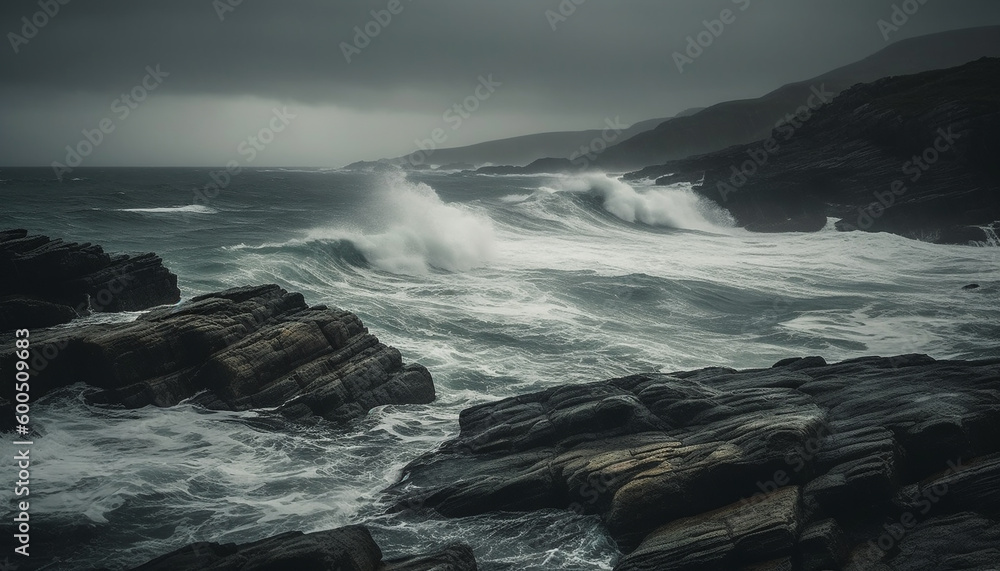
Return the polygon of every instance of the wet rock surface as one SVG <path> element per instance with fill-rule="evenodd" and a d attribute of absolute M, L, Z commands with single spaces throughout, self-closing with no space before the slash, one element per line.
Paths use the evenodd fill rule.
<path fill-rule="evenodd" d="M 0 333 L 22 328 L 37 328 L 66 323 L 78 316 L 92 311 L 105 312 L 139 311 L 160 305 L 176 303 L 180 300 L 177 277 L 164 267 L 162 261 L 157 255 L 150 253 L 133 256 L 108 254 L 98 245 L 74 243 L 39 235 L 30 235 L 23 229 L 0 231 Z"/>
<path fill-rule="evenodd" d="M 52 390 L 80 382 L 102 389 L 88 396 L 91 402 L 137 408 L 149 405 L 172 406 L 186 399 L 214 410 L 273 409 L 284 417 L 295 419 L 317 416 L 341 423 L 364 415 L 373 407 L 389 404 L 428 403 L 434 400 L 434 389 L 430 374 L 423 366 L 404 363 L 398 350 L 380 343 L 353 313 L 324 306 L 308 307 L 301 294 L 289 293 L 276 285 L 237 288 L 196 297 L 180 305 L 156 309 L 129 323 L 90 325 L 37 332 L 32 337 L 32 399 L 36 399 Z M 14 357 L 8 353 L 0 356 L 4 365 Z"/>
<path fill-rule="evenodd" d="M 381 571 L 475 571 L 477 566 L 470 547 L 463 545 L 451 545 L 440 552 L 384 562 L 382 552 L 365 527 L 352 526 L 333 530 L 306 534 L 291 532 L 247 544 L 196 543 L 157 558 L 134 569 L 134 571 L 180 571 L 195 570 L 218 571 L 284 570 Z"/>
<path fill-rule="evenodd" d="M 829 365 L 822 358 L 787 359 L 768 369 L 738 371 L 724 368 L 626 377 L 586 385 L 564 386 L 474 407 L 461 413 L 461 435 L 411 463 L 389 493 L 399 509 L 430 510 L 451 518 L 496 511 L 526 511 L 557 507 L 600 516 L 625 554 L 616 569 L 997 569 L 997 519 L 1000 513 L 1000 361 L 937 361 L 921 354 L 889 358 L 862 358 Z M 921 557 L 938 563 L 920 567 Z"/>

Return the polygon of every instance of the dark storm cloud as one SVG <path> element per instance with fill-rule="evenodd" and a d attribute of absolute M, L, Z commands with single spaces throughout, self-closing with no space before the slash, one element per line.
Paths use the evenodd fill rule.
<path fill-rule="evenodd" d="M 504 95 L 490 102 L 491 113 L 534 117 L 538 129 L 594 126 L 609 114 L 627 114 L 631 122 L 738 97 L 757 96 L 784 83 L 804 79 L 865 57 L 887 44 L 876 22 L 892 13 L 893 0 L 399 0 L 402 10 L 386 25 L 372 25 L 372 12 L 389 9 L 391 0 L 245 0 L 218 16 L 221 8 L 237 0 L 194 0 L 148 1 L 42 0 L 60 9 L 26 44 L 11 39 L 40 8 L 38 0 L 6 0 L 0 8 L 0 29 L 7 39 L 0 48 L 6 117 L 47 98 L 90 93 L 107 97 L 137 83 L 145 66 L 160 63 L 170 74 L 162 93 L 193 96 L 252 97 L 370 111 L 422 113 L 432 117 L 474 87 L 480 75 L 491 74 L 504 84 Z M 891 40 L 955 28 L 1000 23 L 1000 8 L 994 0 L 929 0 Z M 717 19 L 727 7 L 737 17 L 696 61 L 679 73 L 671 54 L 684 49 L 686 38 L 704 30 L 703 21 Z M 379 35 L 356 43 L 356 27 L 366 27 Z M 360 46 L 345 60 L 344 43 Z M 483 131 L 472 138 L 487 139 L 496 134 Z"/>
<path fill-rule="evenodd" d="M 340 43 L 354 43 L 356 25 L 363 29 L 372 18 L 371 10 L 385 10 L 390 0 L 355 1 L 311 0 L 271 1 L 247 0 L 217 16 L 229 0 L 192 0 L 149 2 L 72 0 L 15 56 L 12 49 L 4 49 L 5 82 L 57 90 L 99 90 L 113 84 L 133 82 L 136 71 L 155 61 L 173 70 L 171 89 L 194 93 L 247 94 L 307 101 L 331 101 L 360 106 L 383 104 L 399 90 L 433 94 L 456 84 L 464 86 L 481 73 L 493 73 L 529 92 L 566 94 L 575 106 L 615 99 L 648 88 L 678 87 L 688 79 L 707 89 L 733 88 L 733 82 L 769 85 L 806 76 L 863 57 L 884 43 L 875 22 L 889 14 L 891 2 L 864 0 L 845 1 L 761 0 L 642 0 L 626 1 L 588 0 L 576 6 L 572 0 L 400 0 L 402 9 L 381 31 L 348 65 Z M 930 0 L 900 37 L 943 28 L 997 21 L 997 3 Z M 750 5 L 685 78 L 677 73 L 670 54 L 683 47 L 685 37 L 702 31 L 701 20 L 717 18 L 722 9 L 740 7 Z M 3 31 L 18 31 L 20 18 L 39 10 L 38 1 L 22 0 L 3 3 Z M 546 12 L 569 14 L 564 21 Z"/>

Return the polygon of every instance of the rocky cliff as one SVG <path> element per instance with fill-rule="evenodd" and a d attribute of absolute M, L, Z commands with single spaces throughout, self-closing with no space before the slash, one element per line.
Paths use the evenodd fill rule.
<path fill-rule="evenodd" d="M 891 78 L 856 86 L 824 104 L 793 114 L 766 139 L 716 153 L 669 163 L 627 175 L 627 179 L 656 178 L 659 184 L 700 181 L 696 191 L 731 211 L 739 224 L 755 231 L 817 231 L 826 225 L 828 217 L 836 217 L 841 230 L 883 231 L 935 242 L 962 244 L 996 237 L 988 227 L 1000 219 L 1000 166 L 995 157 L 1000 145 L 1000 59 L 985 58 L 961 67 Z"/>
<path fill-rule="evenodd" d="M 739 371 L 720 368 L 627 377 L 586 385 L 564 386 L 471 408 L 461 413 L 461 435 L 406 467 L 401 483 L 390 491 L 398 509 L 431 510 L 452 518 L 489 512 L 567 509 L 600 516 L 625 553 L 616 570 L 773 569 L 806 570 L 839 569 L 996 569 L 1000 548 L 1000 360 L 972 362 L 938 361 L 925 356 L 910 355 L 891 358 L 863 358 L 830 365 L 819 357 L 785 360 L 768 369 Z"/>

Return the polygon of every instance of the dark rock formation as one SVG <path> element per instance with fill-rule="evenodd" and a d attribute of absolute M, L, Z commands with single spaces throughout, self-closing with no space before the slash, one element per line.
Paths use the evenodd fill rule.
<path fill-rule="evenodd" d="M 828 217 L 840 218 L 838 229 L 888 232 L 934 242 L 961 244 L 986 240 L 996 232 L 982 229 L 1000 220 L 1000 169 L 994 153 L 1000 146 L 1000 59 L 985 58 L 958 68 L 884 79 L 850 89 L 817 110 L 810 111 L 776 129 L 768 139 L 639 171 L 628 178 L 664 177 L 657 182 L 667 184 L 705 177 L 697 192 L 730 210 L 740 225 L 756 231 L 816 231 L 825 227 Z"/>
<path fill-rule="evenodd" d="M 248 544 L 197 543 L 167 554 L 135 568 L 134 571 L 243 571 L 260 570 L 402 571 L 474 571 L 478 568 L 470 547 L 463 545 L 451 546 L 439 553 L 383 562 L 383 554 L 366 528 L 359 525 L 332 530 L 307 534 L 291 532 Z"/>
<path fill-rule="evenodd" d="M 137 311 L 160 305 L 175 303 L 181 299 L 176 277 L 164 267 L 160 258 L 152 253 L 135 256 L 106 254 L 100 246 L 72 243 L 43 236 L 29 236 L 26 230 L 8 230 L 0 232 L 0 333 L 18 328 L 40 328 L 68 322 L 78 315 L 93 311 L 106 312 Z"/>
<path fill-rule="evenodd" d="M 768 369 L 739 371 L 722 368 L 627 377 L 586 385 L 564 386 L 471 408 L 460 414 L 461 435 L 410 464 L 390 494 L 399 509 L 430 509 L 452 518 L 494 511 L 526 511 L 557 507 L 600 516 L 625 553 L 618 570 L 757 569 L 996 569 L 1000 510 L 1000 361 L 938 361 L 919 354 L 891 358 L 862 358 L 829 365 L 822 358 L 787 359 Z"/>
<path fill-rule="evenodd" d="M 396 559 L 386 561 L 377 571 L 474 571 L 478 568 L 473 551 L 467 544 L 454 544 L 437 553 Z"/>
<path fill-rule="evenodd" d="M 283 416 L 296 419 L 317 415 L 333 421 L 346 421 L 363 415 L 373 407 L 386 404 L 429 403 L 435 398 L 430 373 L 423 366 L 403 364 L 399 351 L 380 343 L 353 313 L 323 306 L 307 307 L 301 294 L 289 293 L 275 285 L 238 288 L 201 296 L 176 306 L 154 310 L 127 324 L 103 324 L 32 334 L 32 399 L 36 399 L 53 389 L 82 381 L 103 390 L 90 396 L 92 402 L 137 408 L 148 405 L 170 406 L 188 398 L 211 409 L 232 410 L 275 408 Z M 6 371 L 12 354 L 0 354 L 0 363 Z"/>

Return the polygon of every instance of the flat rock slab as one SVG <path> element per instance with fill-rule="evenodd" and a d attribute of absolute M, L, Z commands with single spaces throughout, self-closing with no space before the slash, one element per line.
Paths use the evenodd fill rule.
<path fill-rule="evenodd" d="M 130 323 L 94 325 L 42 332 L 32 336 L 32 395 L 35 399 L 56 388 L 80 382 L 102 389 L 88 397 L 92 402 L 137 408 L 149 405 L 169 407 L 187 399 L 214 410 L 272 409 L 285 417 L 295 419 L 317 416 L 341 423 L 362 416 L 376 406 L 391 404 L 422 404 L 434 401 L 435 393 L 430 373 L 420 365 L 404 364 L 398 350 L 380 343 L 354 314 L 335 308 L 307 306 L 301 294 L 289 293 L 275 285 L 236 288 L 197 297 L 180 305 L 153 310 Z M 13 354 L 0 355 L 5 370 Z"/>
<path fill-rule="evenodd" d="M 987 530 L 976 521 L 1000 516 L 1000 361 L 938 361 L 921 354 L 888 358 L 871 357 L 830 364 L 817 357 L 784 360 L 771 368 L 740 371 L 722 368 L 627 377 L 583 385 L 562 386 L 467 409 L 460 415 L 461 435 L 408 465 L 399 484 L 388 490 L 396 510 L 431 510 L 450 518 L 496 511 L 523 511 L 558 508 L 599 515 L 626 554 L 618 569 L 839 569 L 858 558 L 858 548 L 882 545 L 876 561 L 890 569 L 923 547 L 907 547 L 912 540 L 881 537 L 889 529 L 907 536 L 941 518 L 960 529 Z M 984 560 L 980 538 L 943 536 L 935 541 L 949 544 L 944 552 Z"/>

